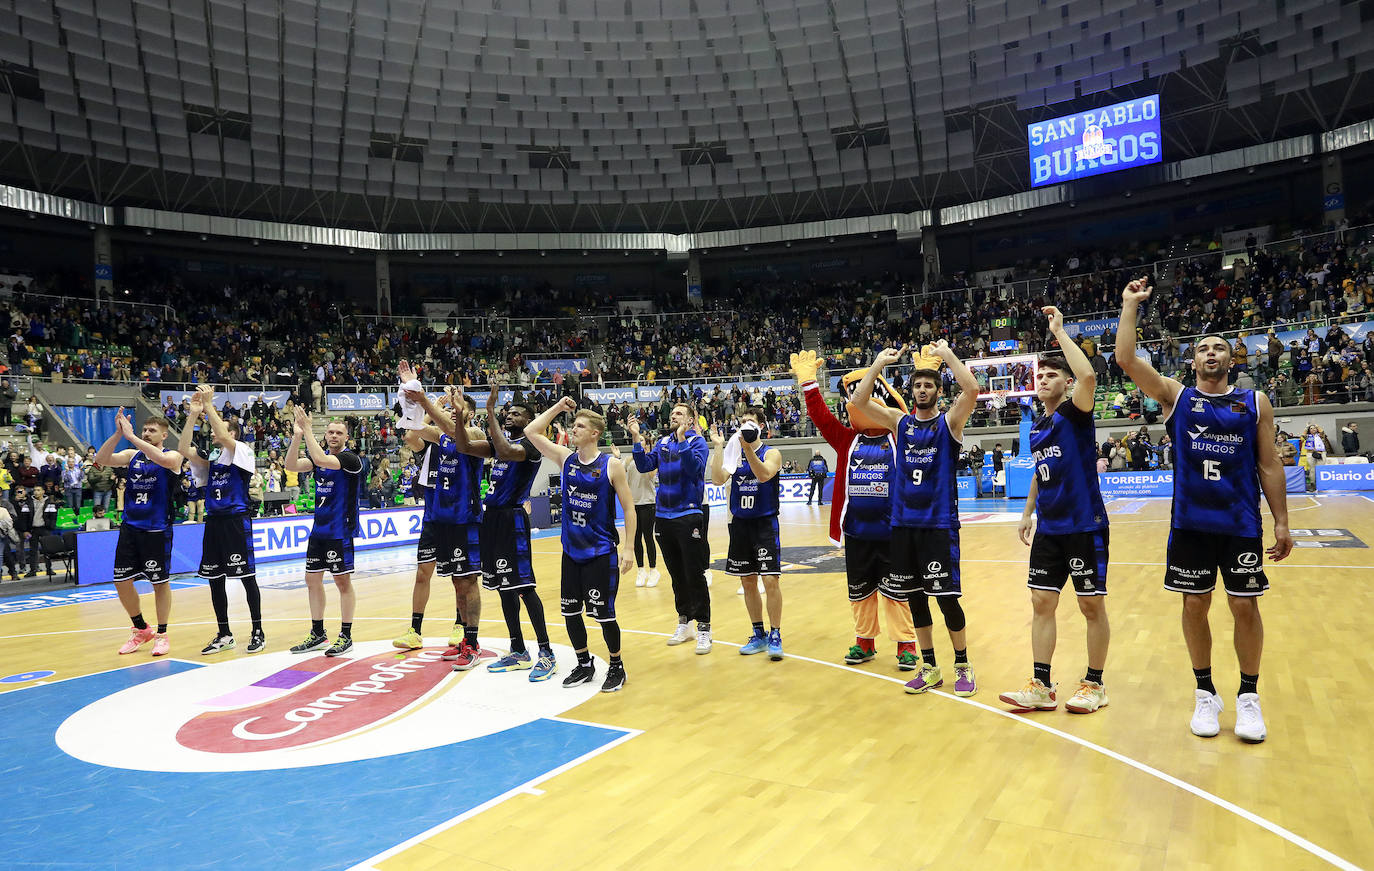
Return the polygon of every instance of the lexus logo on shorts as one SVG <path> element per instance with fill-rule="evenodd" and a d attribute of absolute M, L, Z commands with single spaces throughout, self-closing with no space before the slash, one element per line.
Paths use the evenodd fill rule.
<path fill-rule="evenodd" d="M 1069 566 L 1072 571 L 1082 571 L 1086 563 L 1080 558 L 1074 557 L 1069 560 Z"/>
<path fill-rule="evenodd" d="M 1259 555 L 1255 552 L 1244 552 L 1239 555 L 1238 560 L 1239 565 L 1243 567 L 1253 567 L 1259 564 Z"/>
<path fill-rule="evenodd" d="M 147 560 L 145 563 L 145 568 L 150 570 L 154 570 L 159 566 L 155 560 Z"/>
<path fill-rule="evenodd" d="M 327 552 L 326 557 L 329 560 L 338 560 L 338 555 L 337 551 L 331 550 Z"/>
<path fill-rule="evenodd" d="M 759 548 L 757 553 L 758 559 L 762 560 L 767 558 L 768 552 L 766 548 Z"/>
<path fill-rule="evenodd" d="M 235 553 L 230 556 L 229 560 L 230 564 L 237 565 L 242 564 L 244 561 L 243 555 Z"/>
<path fill-rule="evenodd" d="M 508 560 L 503 558 L 497 560 L 496 565 L 497 569 L 501 571 L 508 569 Z"/>
<path fill-rule="evenodd" d="M 588 599 L 593 602 L 598 602 L 601 598 L 601 594 L 600 590 L 596 589 L 592 589 L 588 591 Z"/>
<path fill-rule="evenodd" d="M 453 558 L 456 560 L 462 560 L 464 556 L 464 550 L 460 547 L 455 547 L 453 551 Z"/>
<path fill-rule="evenodd" d="M 931 561 L 927 567 L 927 573 L 934 574 L 941 572 L 942 568 L 942 564 L 938 561 Z"/>

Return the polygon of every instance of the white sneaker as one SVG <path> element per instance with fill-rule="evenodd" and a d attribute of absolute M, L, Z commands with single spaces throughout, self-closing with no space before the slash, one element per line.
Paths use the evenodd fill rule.
<path fill-rule="evenodd" d="M 648 573 L 646 583 L 646 587 L 656 587 L 658 584 L 661 576 L 659 570 L 655 568 L 651 568 Z"/>
<path fill-rule="evenodd" d="M 637 570 L 635 585 L 637 587 L 643 587 L 646 585 L 647 577 L 647 573 L 643 568 Z"/>
<path fill-rule="evenodd" d="M 667 640 L 667 646 L 676 646 L 691 640 L 694 636 L 691 626 L 687 623 L 678 623 L 675 632 Z"/>
<path fill-rule="evenodd" d="M 711 630 L 698 630 L 696 636 L 696 644 L 695 653 L 699 655 L 710 653 L 712 645 Z"/>
<path fill-rule="evenodd" d="M 1190 727 L 1193 734 L 1200 737 L 1214 737 L 1219 733 L 1220 727 L 1218 719 L 1220 712 L 1224 710 L 1224 704 L 1220 696 L 1201 690 L 1195 690 L 1195 710 L 1190 723 Z M 1256 713 L 1258 716 L 1258 706 L 1256 702 Z M 1263 727 L 1261 722 L 1261 732 Z"/>
<path fill-rule="evenodd" d="M 1238 738 L 1248 743 L 1261 743 L 1267 738 L 1266 728 L 1263 719 L 1258 695 L 1254 693 L 1247 693 L 1238 696 L 1235 732 Z"/>

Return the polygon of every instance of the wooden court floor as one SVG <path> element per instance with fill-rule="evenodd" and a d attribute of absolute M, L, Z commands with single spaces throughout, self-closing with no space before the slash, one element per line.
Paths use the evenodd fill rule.
<path fill-rule="evenodd" d="M 675 621 L 667 576 L 657 588 L 622 587 L 618 604 L 629 683 L 622 693 L 595 696 L 565 716 L 643 733 L 367 866 L 388 871 L 514 869 L 804 868 L 809 869 L 1029 868 L 1186 869 L 1374 867 L 1374 662 L 1368 646 L 1374 610 L 1374 557 L 1368 547 L 1301 546 L 1285 563 L 1267 566 L 1272 588 L 1261 603 L 1267 635 L 1260 689 L 1269 737 L 1262 745 L 1244 745 L 1231 734 L 1238 674 L 1230 644 L 1231 618 L 1219 596 L 1213 607 L 1216 682 L 1228 704 L 1220 737 L 1199 740 L 1188 731 L 1193 685 L 1179 626 L 1179 598 L 1160 589 L 1169 507 L 1165 499 L 1114 503 L 1108 606 L 1114 636 L 1106 676 L 1111 705 L 1091 716 L 1006 714 L 996 694 L 1019 687 L 1030 673 L 1030 608 L 1025 584 L 1026 552 L 1008 518 L 965 524 L 962 535 L 964 605 L 980 692 L 968 701 L 944 692 L 907 696 L 889 639 L 880 639 L 878 660 L 855 668 L 840 661 L 853 636 L 841 565 L 784 575 L 784 662 L 737 655 L 749 627 L 735 583 L 717 570 L 712 590 L 716 647 L 708 657 L 663 644 Z M 62 678 L 129 664 L 113 652 L 128 631 L 118 603 L 107 601 L 0 616 L 0 657 L 6 673 L 63 665 Z M 1374 543 L 1374 499 L 1346 496 L 1290 497 L 1291 524 L 1309 544 Z M 411 573 L 399 559 L 395 571 L 361 581 L 355 639 L 382 640 L 401 634 L 410 610 Z M 193 660 L 213 629 L 208 593 L 202 587 L 174 593 L 173 655 Z M 1062 601 L 1054 674 L 1066 698 L 1085 665 L 1082 621 L 1072 602 Z M 304 629 L 305 591 L 264 589 L 270 649 L 288 647 Z M 829 508 L 784 507 L 783 545 L 823 554 Z M 536 567 L 555 642 L 567 643 L 557 612 L 557 539 L 535 540 Z M 436 578 L 426 635 L 446 633 L 453 594 Z M 482 636 L 493 641 L 505 636 L 497 598 L 485 596 Z M 718 508 L 710 530 L 715 556 L 724 557 L 727 529 Z M 935 638 L 942 666 L 953 660 L 937 609 Z M 231 591 L 235 624 L 244 623 L 242 593 Z M 329 627 L 335 628 L 337 608 L 331 589 Z M 605 653 L 593 627 L 592 651 Z"/>

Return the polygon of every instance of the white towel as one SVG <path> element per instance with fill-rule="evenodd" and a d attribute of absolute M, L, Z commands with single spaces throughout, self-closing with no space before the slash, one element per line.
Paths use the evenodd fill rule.
<path fill-rule="evenodd" d="M 757 433 L 759 428 L 750 420 L 743 424 L 737 432 L 731 436 L 724 449 L 723 459 L 725 472 L 732 474 L 737 469 L 743 456 L 742 443 L 740 433 L 747 430 Z"/>
<path fill-rule="evenodd" d="M 421 403 L 408 399 L 402 391 L 400 398 L 402 414 L 397 424 L 398 428 L 410 430 L 424 429 L 424 409 Z M 401 390 L 423 391 L 423 387 L 417 378 L 400 384 Z"/>

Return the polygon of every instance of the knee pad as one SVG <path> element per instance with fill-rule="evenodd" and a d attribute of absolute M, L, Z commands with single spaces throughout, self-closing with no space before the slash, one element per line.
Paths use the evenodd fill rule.
<path fill-rule="evenodd" d="M 938 597 L 938 603 L 943 616 L 946 627 L 951 633 L 963 630 L 966 625 L 966 618 L 958 598 L 948 596 Z"/>

